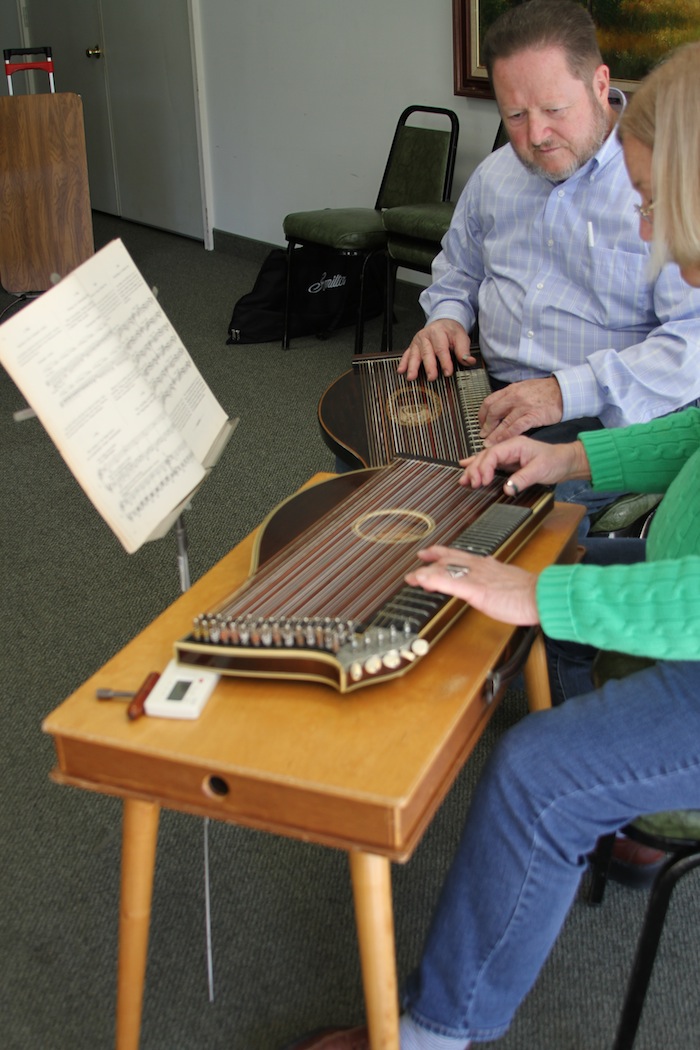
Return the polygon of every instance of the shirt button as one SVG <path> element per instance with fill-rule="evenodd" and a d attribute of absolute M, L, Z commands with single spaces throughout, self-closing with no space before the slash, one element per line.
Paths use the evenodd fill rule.
<path fill-rule="evenodd" d="M 538 290 L 542 290 L 544 286 L 545 285 L 541 282 L 536 285 Z"/>
<path fill-rule="evenodd" d="M 553 239 L 549 239 L 546 244 L 550 247 L 552 247 L 554 243 Z"/>
<path fill-rule="evenodd" d="M 561 198 L 565 195 L 565 191 L 564 191 L 561 189 L 559 189 L 558 192 L 558 197 Z"/>
<path fill-rule="evenodd" d="M 530 330 L 527 334 L 528 338 L 532 339 L 534 336 L 534 331 Z"/>

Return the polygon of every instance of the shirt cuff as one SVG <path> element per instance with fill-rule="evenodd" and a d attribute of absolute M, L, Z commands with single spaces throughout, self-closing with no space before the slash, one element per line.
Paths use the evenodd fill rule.
<path fill-rule="evenodd" d="M 561 392 L 563 408 L 562 421 L 586 417 L 599 416 L 606 404 L 600 394 L 600 390 L 591 367 L 587 364 L 583 364 L 554 371 L 553 375 L 557 379 Z"/>
<path fill-rule="evenodd" d="M 536 601 L 541 627 L 545 634 L 553 639 L 576 640 L 576 634 L 569 601 L 569 585 L 572 573 L 577 566 L 567 565 L 563 566 L 549 566 L 540 573 L 536 587 Z"/>
<path fill-rule="evenodd" d="M 583 445 L 588 459 L 591 472 L 591 483 L 594 489 L 601 491 L 614 491 L 624 485 L 622 478 L 622 467 L 614 436 L 614 431 L 604 429 L 595 431 L 586 431 L 579 434 L 578 438 Z"/>
<path fill-rule="evenodd" d="M 444 303 L 436 305 L 434 309 L 430 310 L 430 302 L 421 295 L 419 301 L 426 315 L 426 325 L 438 320 L 453 320 L 462 325 L 467 333 L 470 333 L 474 326 L 475 322 L 469 310 L 464 308 L 461 304 L 453 300 L 445 301 Z"/>

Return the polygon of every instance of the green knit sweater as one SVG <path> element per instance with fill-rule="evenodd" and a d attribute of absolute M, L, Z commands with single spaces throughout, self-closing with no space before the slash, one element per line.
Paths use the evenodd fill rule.
<path fill-rule="evenodd" d="M 646 561 L 638 564 L 601 567 L 592 565 L 552 566 L 542 572 L 537 583 L 537 603 L 543 630 L 552 638 L 587 643 L 601 649 L 616 650 L 657 659 L 700 659 L 700 410 L 694 408 L 646 423 L 623 428 L 585 432 L 580 435 L 591 466 L 593 488 L 600 490 L 622 490 L 643 493 L 666 493 L 653 518 L 647 542 Z"/>

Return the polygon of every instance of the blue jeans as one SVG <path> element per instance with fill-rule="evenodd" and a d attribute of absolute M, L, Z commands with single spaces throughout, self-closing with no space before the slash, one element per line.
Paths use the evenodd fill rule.
<path fill-rule="evenodd" d="M 439 900 L 419 968 L 409 981 L 405 1005 L 416 1023 L 442 1035 L 478 1041 L 494 1040 L 506 1032 L 521 1001 L 530 990 L 557 937 L 575 896 L 587 857 L 601 835 L 615 831 L 639 814 L 677 808 L 700 807 L 700 662 L 664 662 L 547 711 L 531 714 L 505 734 L 495 749 L 477 787 L 460 844 Z"/>
<path fill-rule="evenodd" d="M 600 836 L 615 831 L 638 815 L 676 808 L 700 808 L 700 661 L 660 662 L 623 680 L 612 680 L 547 711 L 531 714 L 506 733 L 496 746 L 478 783 L 459 846 L 442 890 L 418 970 L 409 978 L 404 1006 L 418 1025 L 461 1042 L 494 1040 L 506 1032 L 520 1003 L 533 985 L 557 937 L 575 897 L 589 855 Z M 564 690 L 579 678 L 569 679 L 564 652 L 557 655 Z M 603 540 L 611 549 L 602 557 L 613 557 L 619 540 Z"/>

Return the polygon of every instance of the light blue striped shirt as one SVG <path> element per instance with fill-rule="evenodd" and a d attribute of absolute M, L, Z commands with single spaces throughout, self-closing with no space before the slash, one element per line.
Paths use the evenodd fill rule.
<path fill-rule="evenodd" d="M 470 331 L 478 314 L 481 351 L 491 376 L 506 382 L 555 375 L 562 391 L 564 420 L 597 415 L 606 426 L 619 426 L 659 417 L 700 398 L 700 291 L 687 287 L 675 265 L 666 266 L 655 282 L 649 282 L 647 267 L 649 248 L 639 237 L 639 221 L 633 207 L 639 198 L 629 183 L 618 138 L 613 131 L 596 155 L 570 178 L 557 186 L 530 172 L 519 161 L 509 144 L 491 155 L 475 170 L 460 198 L 450 227 L 433 266 L 433 283 L 419 297 L 428 321 L 452 317 Z"/>

